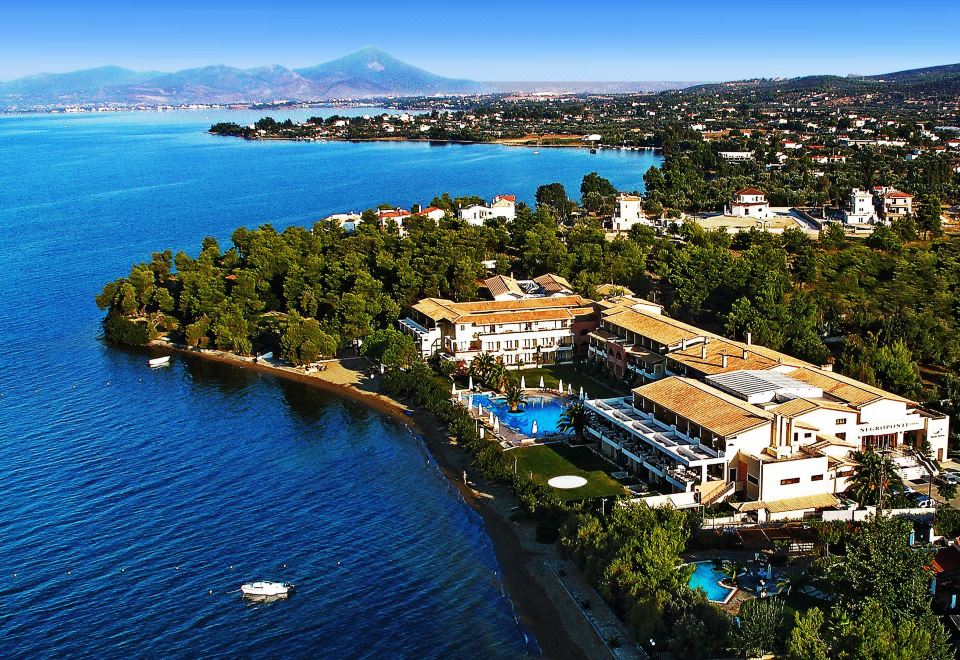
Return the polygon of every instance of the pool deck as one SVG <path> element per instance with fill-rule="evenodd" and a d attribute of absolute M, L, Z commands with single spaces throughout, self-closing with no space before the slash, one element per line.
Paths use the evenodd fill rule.
<path fill-rule="evenodd" d="M 504 450 L 552 443 L 561 441 L 568 436 L 555 431 L 539 433 L 534 437 L 516 431 L 509 427 L 506 422 L 501 419 L 497 430 L 489 423 L 489 410 L 485 410 L 483 415 L 479 416 L 474 408 L 467 407 L 471 417 L 476 420 L 486 429 L 486 433 L 494 436 L 501 444 Z M 452 399 L 466 406 L 471 395 L 484 396 L 493 399 L 503 396 L 499 393 L 474 387 L 474 391 L 460 390 Z M 566 398 L 570 395 L 554 389 L 546 388 L 526 388 L 525 392 L 540 396 L 558 398 Z"/>

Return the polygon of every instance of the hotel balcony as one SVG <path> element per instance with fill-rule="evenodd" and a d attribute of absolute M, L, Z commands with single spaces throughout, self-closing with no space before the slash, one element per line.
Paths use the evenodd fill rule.
<path fill-rule="evenodd" d="M 594 414 L 588 426 L 589 432 L 637 463 L 684 491 L 689 490 L 701 481 L 708 466 L 726 464 L 726 459 L 722 453 L 702 443 L 696 438 L 690 438 L 676 429 L 665 425 L 651 416 L 632 407 L 631 398 L 626 398 L 587 401 L 587 408 Z"/>

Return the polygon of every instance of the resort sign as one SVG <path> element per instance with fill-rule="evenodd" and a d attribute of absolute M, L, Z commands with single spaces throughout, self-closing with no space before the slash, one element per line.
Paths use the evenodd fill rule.
<path fill-rule="evenodd" d="M 923 429 L 923 420 L 918 417 L 916 418 L 903 421 L 891 421 L 867 424 L 862 424 L 859 428 L 861 436 L 894 433 Z"/>

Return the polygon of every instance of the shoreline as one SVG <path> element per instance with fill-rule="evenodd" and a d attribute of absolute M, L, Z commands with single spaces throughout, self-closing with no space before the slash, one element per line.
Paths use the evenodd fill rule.
<path fill-rule="evenodd" d="M 260 362 L 221 351 L 193 350 L 181 345 L 155 340 L 146 346 L 150 349 L 159 349 L 180 355 L 229 365 L 300 383 L 364 405 L 385 416 L 410 428 L 422 441 L 434 459 L 441 474 L 458 489 L 465 503 L 481 516 L 486 534 L 490 538 L 500 570 L 500 579 L 521 624 L 535 639 L 545 658 L 584 658 L 611 657 L 611 651 L 555 573 L 545 564 L 552 559 L 556 561 L 555 546 L 532 547 L 523 527 L 508 518 L 516 499 L 504 486 L 487 482 L 475 483 L 470 474 L 469 456 L 442 431 L 433 415 L 376 392 L 362 389 L 355 384 L 335 381 L 320 375 L 308 374 L 291 367 Z M 468 472 L 469 483 L 464 485 L 462 478 L 463 471 Z M 332 360 L 326 363 L 341 366 L 341 360 Z M 568 571 L 577 570 L 571 565 Z"/>
<path fill-rule="evenodd" d="M 447 139 L 413 138 L 395 137 L 351 138 L 336 137 L 310 138 L 276 137 L 272 136 L 258 137 L 248 137 L 205 131 L 209 135 L 226 138 L 232 138 L 255 142 L 259 141 L 302 142 L 336 142 L 359 143 L 371 142 L 452 144 L 457 145 L 497 145 L 511 147 L 519 147 L 541 149 L 559 148 L 574 149 L 595 149 L 599 151 L 623 151 L 650 152 L 657 153 L 663 150 L 659 147 L 633 147 L 597 145 L 585 142 L 572 142 L 568 144 L 541 144 L 534 142 L 518 142 L 511 138 L 507 138 L 487 141 Z"/>

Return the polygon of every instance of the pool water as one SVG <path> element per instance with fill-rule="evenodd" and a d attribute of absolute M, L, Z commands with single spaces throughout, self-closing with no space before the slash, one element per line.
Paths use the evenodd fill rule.
<path fill-rule="evenodd" d="M 713 562 L 709 561 L 703 562 L 696 562 L 692 565 L 696 568 L 689 578 L 689 586 L 693 589 L 700 588 L 705 592 L 709 600 L 721 603 L 725 602 L 733 590 L 732 588 L 721 586 L 718 582 L 725 577 L 725 573 L 715 568 Z"/>
<path fill-rule="evenodd" d="M 526 403 L 522 405 L 517 413 L 510 412 L 503 397 L 493 397 L 486 395 L 473 395 L 473 403 L 474 409 L 479 402 L 483 407 L 485 416 L 491 409 L 500 420 L 500 424 L 516 430 L 525 435 L 533 437 L 532 428 L 534 420 L 537 424 L 537 430 L 536 437 L 558 433 L 557 428 L 562 413 L 569 404 L 569 400 L 566 396 L 562 398 L 551 395 L 529 395 Z"/>

